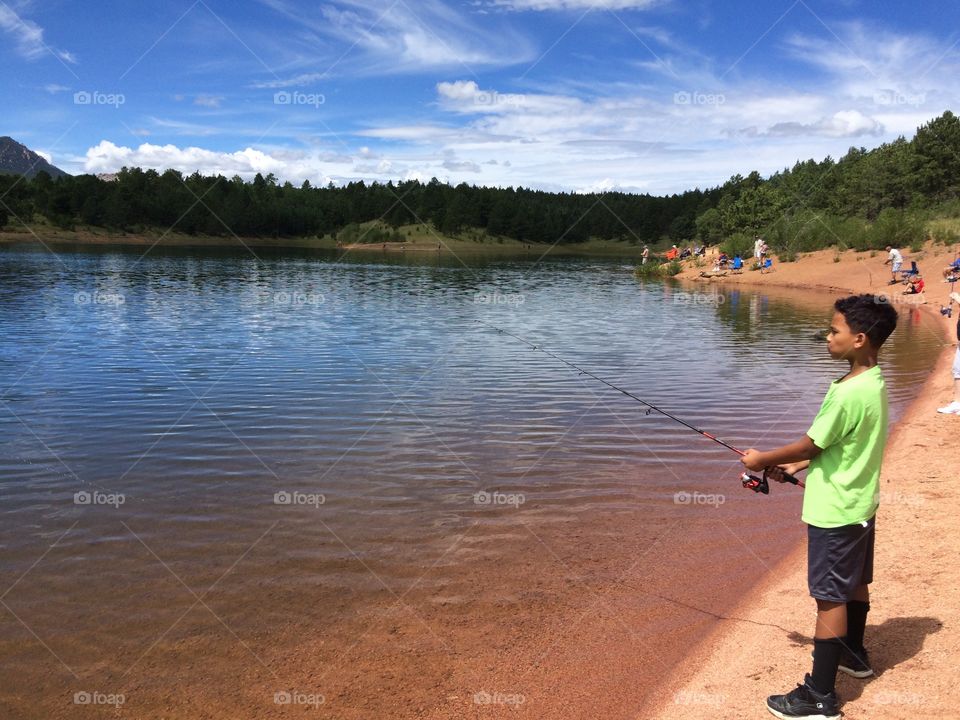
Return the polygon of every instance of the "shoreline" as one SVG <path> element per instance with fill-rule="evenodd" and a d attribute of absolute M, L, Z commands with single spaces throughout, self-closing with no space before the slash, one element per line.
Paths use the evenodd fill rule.
<path fill-rule="evenodd" d="M 459 236 L 430 235 L 406 242 L 350 243 L 338 245 L 333 237 L 253 237 L 190 235 L 172 232 L 145 231 L 128 233 L 86 229 L 70 230 L 43 227 L 33 231 L 20 231 L 0 230 L 0 247 L 26 245 L 83 248 L 124 247 L 175 248 L 179 249 L 202 248 L 277 250 L 314 250 L 401 255 L 431 253 L 443 255 L 474 254 L 497 256 L 511 256 L 524 255 L 538 257 L 549 254 L 566 255 L 599 255 L 639 258 L 643 247 L 615 241 L 594 240 L 583 243 L 560 245 L 531 243 L 490 237 L 478 241 Z"/>
<path fill-rule="evenodd" d="M 955 349 L 955 321 L 940 317 L 939 306 L 948 302 L 949 285 L 939 281 L 940 268 L 954 259 L 951 250 L 928 245 L 915 258 L 932 272 L 923 298 L 890 294 L 891 301 L 928 314 L 942 331 L 945 344 L 921 389 L 889 433 L 881 479 L 881 508 L 878 512 L 878 551 L 866 637 L 876 676 L 863 682 L 840 674 L 837 686 L 845 716 L 886 720 L 908 716 L 947 717 L 956 705 L 957 693 L 947 675 L 924 671 L 927 662 L 938 668 L 960 655 L 960 643 L 940 630 L 960 620 L 960 602 L 954 599 L 960 572 L 935 561 L 954 557 L 956 543 L 950 540 L 960 524 L 947 510 L 955 494 L 949 482 L 960 462 L 960 419 L 935 413 L 952 395 L 951 365 Z M 662 720 L 766 717 L 765 696 L 789 691 L 809 670 L 815 608 L 806 591 L 806 546 L 801 542 L 770 568 L 764 580 L 722 620 L 658 686 L 655 699 L 644 705 L 643 716 Z M 755 271 L 721 278 L 699 278 L 699 268 L 687 268 L 677 277 L 692 284 L 767 286 L 846 293 L 885 292 L 887 275 L 881 253 L 870 259 L 848 251 L 838 264 L 833 250 L 813 252 L 793 263 L 778 263 L 777 272 L 761 275 Z M 938 528 L 936 533 L 917 532 L 918 528 Z M 888 286 L 897 294 L 903 286 Z"/>

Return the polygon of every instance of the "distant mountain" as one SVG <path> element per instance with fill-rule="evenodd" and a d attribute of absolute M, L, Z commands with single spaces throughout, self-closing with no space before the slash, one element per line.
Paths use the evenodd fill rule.
<path fill-rule="evenodd" d="M 41 171 L 45 171 L 53 178 L 69 175 L 67 173 L 49 163 L 36 153 L 9 137 L 4 136 L 0 138 L 0 173 L 23 175 L 31 178 Z"/>

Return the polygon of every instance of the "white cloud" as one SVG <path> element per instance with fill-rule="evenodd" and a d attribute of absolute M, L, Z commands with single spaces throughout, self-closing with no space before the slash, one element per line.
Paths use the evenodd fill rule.
<path fill-rule="evenodd" d="M 320 4 L 313 11 L 286 0 L 260 0 L 264 4 L 293 21 L 303 30 L 299 33 L 284 37 L 284 45 L 276 47 L 277 53 L 288 57 L 283 66 L 294 70 L 297 74 L 258 81 L 254 87 L 280 88 L 314 82 L 336 75 L 384 75 L 442 68 L 501 67 L 532 60 L 538 54 L 526 36 L 506 23 L 493 29 L 479 24 L 475 15 L 466 15 L 450 4 L 437 0 L 419 0 L 415 3 L 395 0 L 342 0 L 336 4 Z M 331 38 L 337 44 L 331 48 Z"/>
<path fill-rule="evenodd" d="M 765 130 L 758 130 L 755 126 L 745 130 L 741 133 L 748 136 L 784 137 L 807 136 L 816 135 L 833 138 L 855 138 L 865 136 L 881 136 L 885 129 L 882 123 L 855 110 L 841 111 L 812 123 L 790 122 L 781 122 L 774 124 Z"/>
<path fill-rule="evenodd" d="M 65 61 L 73 64 L 77 62 L 75 56 L 68 52 L 49 48 L 43 38 L 44 30 L 33 21 L 23 19 L 5 3 L 0 3 L 0 29 L 12 36 L 16 44 L 17 52 L 23 57 L 29 60 L 36 60 L 42 57 L 46 52 L 50 52 Z"/>
<path fill-rule="evenodd" d="M 271 81 L 265 81 L 253 83 L 251 87 L 257 89 L 277 89 L 291 87 L 298 87 L 314 83 L 326 77 L 326 73 L 315 72 L 311 73 L 302 73 L 289 78 L 284 79 L 278 78 Z"/>
<path fill-rule="evenodd" d="M 171 168 L 190 173 L 197 170 L 211 174 L 219 173 L 229 176 L 236 174 L 249 178 L 258 173 L 278 173 L 284 169 L 284 162 L 260 151 L 249 148 L 233 153 L 223 153 L 195 147 L 180 148 L 170 144 L 162 146 L 143 143 L 136 149 L 117 145 L 105 140 L 87 151 L 84 170 L 91 173 L 112 172 L 124 166 L 150 168 L 161 170 Z"/>

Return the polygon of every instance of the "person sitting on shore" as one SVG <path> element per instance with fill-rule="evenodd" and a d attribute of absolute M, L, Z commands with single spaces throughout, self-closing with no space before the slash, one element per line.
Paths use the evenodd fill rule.
<path fill-rule="evenodd" d="M 960 277 L 960 256 L 943 270 L 944 282 L 956 282 Z"/>
<path fill-rule="evenodd" d="M 913 275 L 908 280 L 908 288 L 902 294 L 906 295 L 919 294 L 923 292 L 925 285 L 923 278 L 919 275 Z"/>
<path fill-rule="evenodd" d="M 732 262 L 731 267 L 733 271 L 742 271 L 743 265 L 743 261 L 739 254 L 736 254 Z"/>
<path fill-rule="evenodd" d="M 673 245 L 670 250 L 668 250 L 665 256 L 668 261 L 672 261 L 676 260 L 679 254 L 679 250 L 676 245 Z"/>
<path fill-rule="evenodd" d="M 809 467 L 803 499 L 802 520 L 808 527 L 808 588 L 817 605 L 812 671 L 793 692 L 768 697 L 766 706 L 775 717 L 837 720 L 841 717 L 835 685 L 838 670 L 858 679 L 873 675 L 864 646 L 866 620 L 869 609 L 869 586 L 873 579 L 875 517 L 879 503 L 881 467 L 887 434 L 888 396 L 878 359 L 879 350 L 897 326 L 898 312 L 882 298 L 867 294 L 837 299 L 827 339 L 827 349 L 832 358 L 849 362 L 849 372 L 830 386 L 819 411 L 806 435 L 794 443 L 765 452 L 750 448 L 740 460 L 749 471 L 766 469 L 773 480 L 784 481 L 783 472 L 792 474 Z"/>
<path fill-rule="evenodd" d="M 947 414 L 960 415 L 960 317 L 958 317 L 956 333 L 958 345 L 952 367 L 952 372 L 954 383 L 954 400 L 948 405 L 938 409 L 938 413 Z M 956 292 L 950 294 L 951 301 L 960 304 L 960 293 Z"/>
<path fill-rule="evenodd" d="M 688 247 L 681 251 L 679 258 L 680 260 L 684 260 L 692 255 L 692 250 Z"/>
<path fill-rule="evenodd" d="M 886 248 L 889 254 L 888 259 L 883 264 L 892 264 L 892 278 L 889 284 L 896 284 L 898 281 L 897 275 L 900 271 L 902 266 L 903 260 L 902 254 L 898 249 L 888 245 Z"/>

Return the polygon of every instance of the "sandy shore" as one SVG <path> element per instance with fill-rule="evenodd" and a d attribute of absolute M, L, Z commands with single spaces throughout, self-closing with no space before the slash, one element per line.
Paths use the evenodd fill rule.
<path fill-rule="evenodd" d="M 926 275 L 928 289 L 918 310 L 935 314 L 944 332 L 945 348 L 921 392 L 891 434 L 884 462 L 875 577 L 866 640 L 877 676 L 865 682 L 841 675 L 838 686 L 846 717 L 871 719 L 960 717 L 953 664 L 960 655 L 960 639 L 953 630 L 960 619 L 960 569 L 955 562 L 960 524 L 951 502 L 956 498 L 960 461 L 960 417 L 939 415 L 935 409 L 952 399 L 951 365 L 955 341 L 955 320 L 940 319 L 939 306 L 946 303 L 950 285 L 941 282 L 940 269 L 953 259 L 953 252 L 941 246 L 929 246 L 915 258 Z M 665 719 L 769 717 L 764 707 L 766 695 L 789 691 L 809 670 L 815 607 L 806 590 L 805 544 L 772 569 L 766 583 L 737 607 L 662 686 L 656 698 L 640 716 Z M 888 267 L 883 265 L 884 254 L 844 252 L 836 263 L 834 251 L 824 251 L 805 256 L 796 263 L 778 264 L 777 272 L 761 276 L 757 271 L 708 281 L 712 284 L 766 284 L 836 291 L 875 292 L 887 289 Z M 688 268 L 681 277 L 696 279 L 701 269 Z M 890 287 L 898 294 L 903 286 Z"/>

